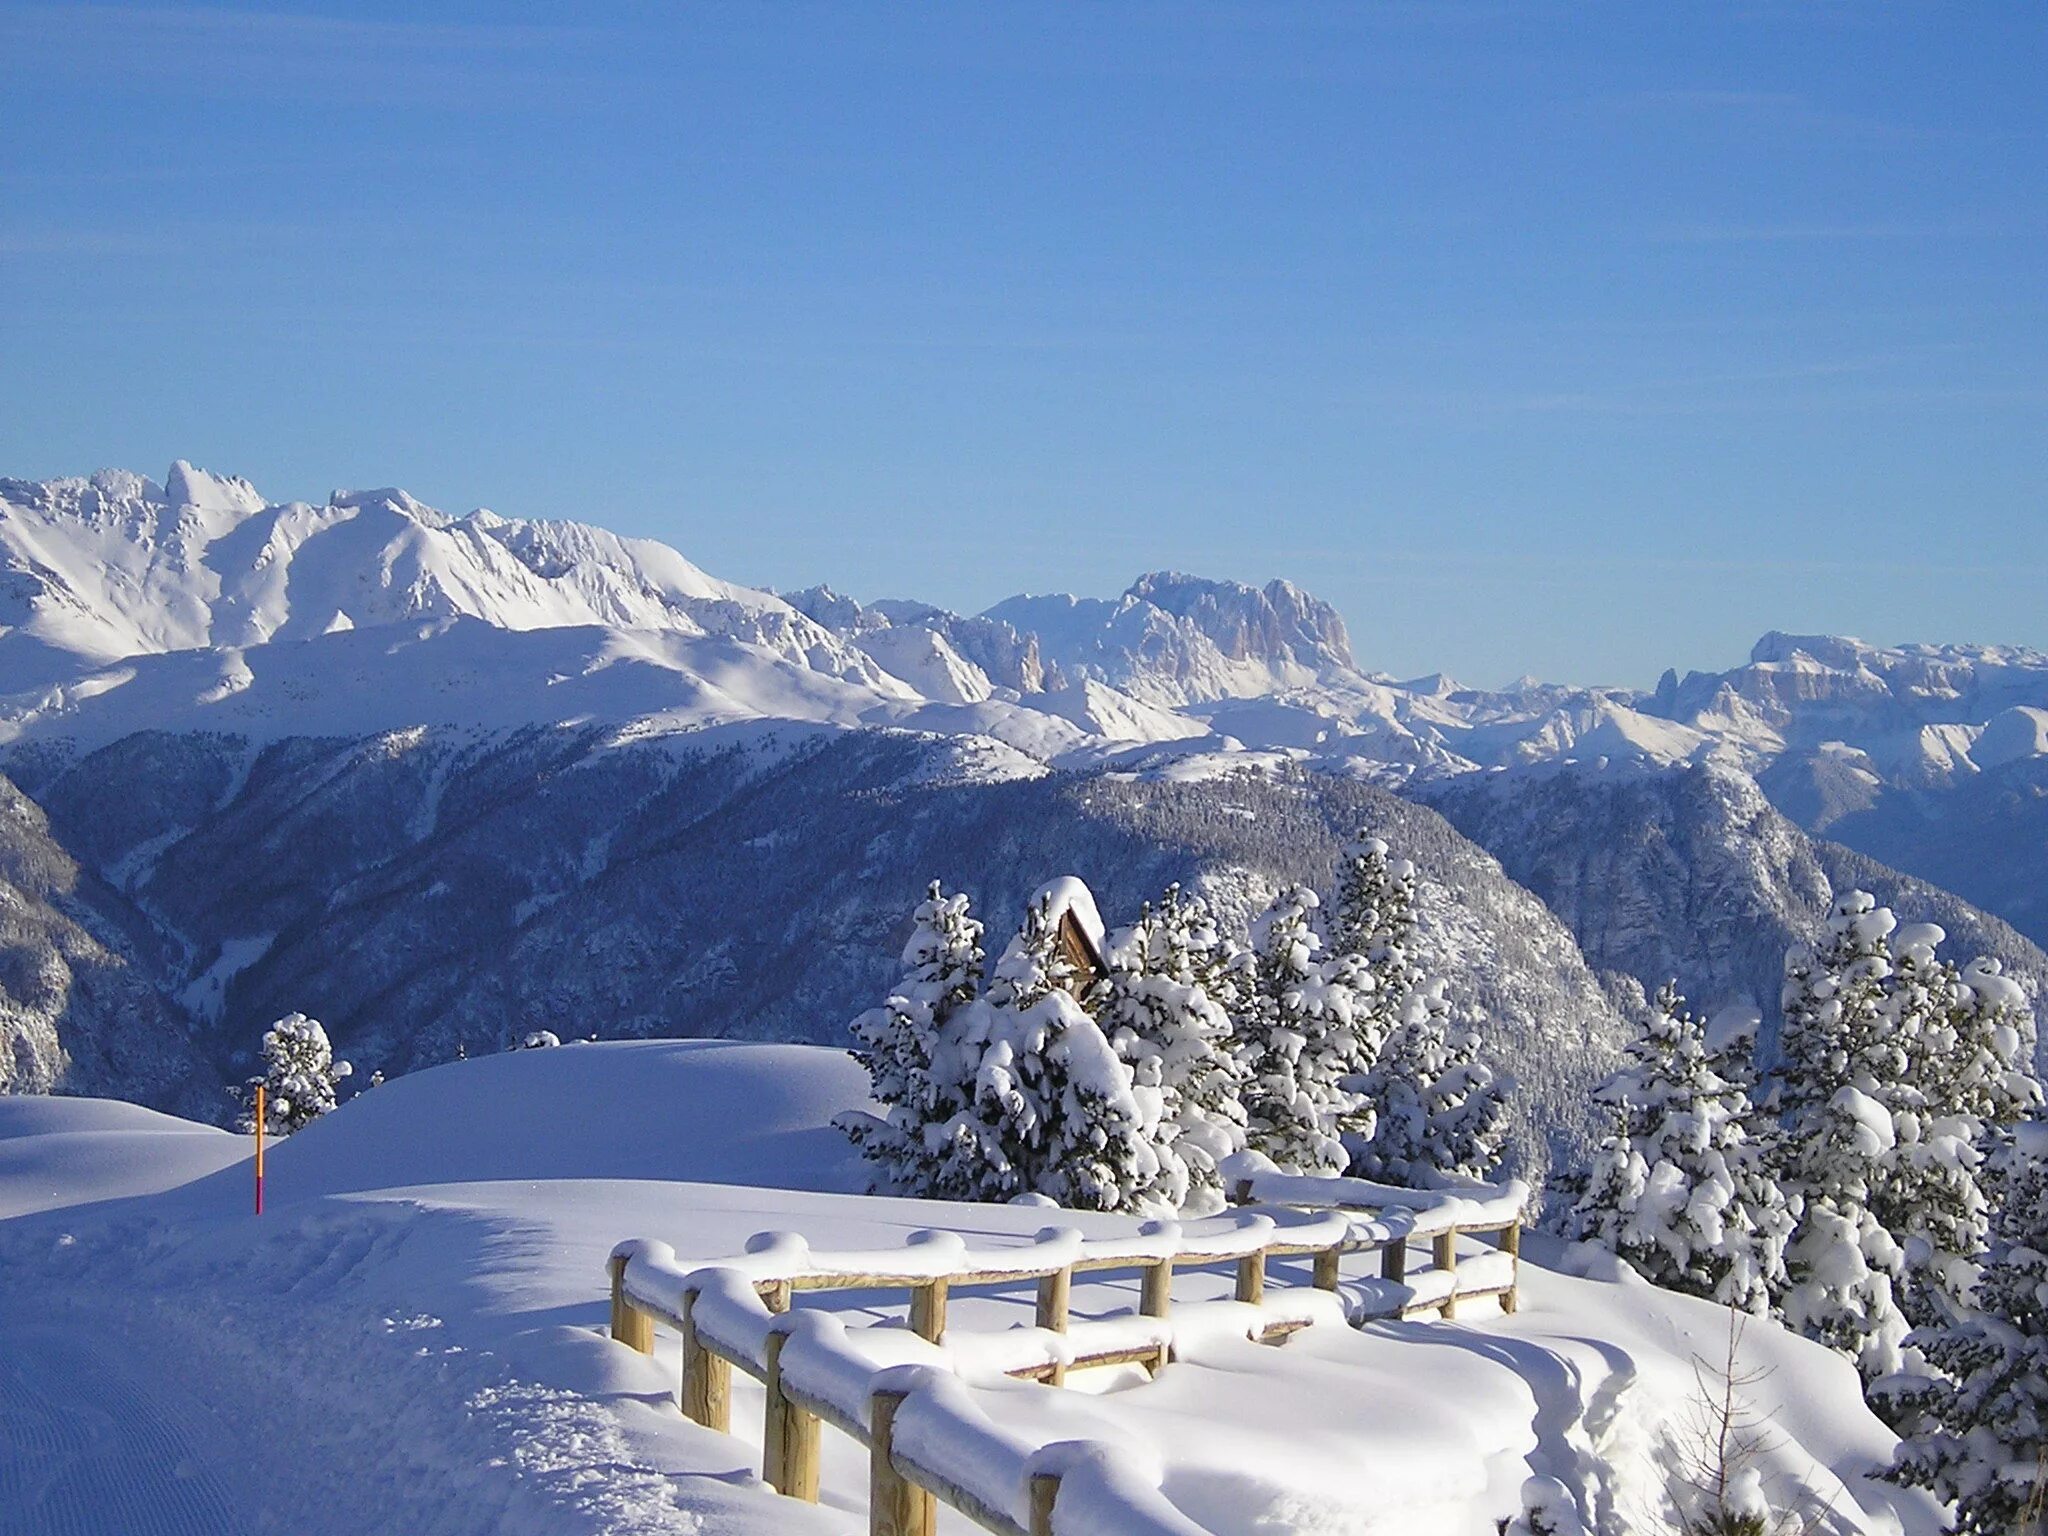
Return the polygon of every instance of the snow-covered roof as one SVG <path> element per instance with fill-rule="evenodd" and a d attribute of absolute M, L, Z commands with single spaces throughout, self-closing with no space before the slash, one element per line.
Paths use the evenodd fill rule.
<path fill-rule="evenodd" d="M 1055 926 L 1067 915 L 1071 915 L 1099 959 L 1106 951 L 1106 930 L 1091 890 L 1078 876 L 1067 875 L 1057 878 L 1040 889 L 1033 899 L 1033 907 L 1049 904 L 1048 917 Z"/>

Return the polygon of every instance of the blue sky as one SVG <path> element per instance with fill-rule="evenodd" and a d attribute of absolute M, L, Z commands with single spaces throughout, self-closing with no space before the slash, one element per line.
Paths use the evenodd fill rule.
<path fill-rule="evenodd" d="M 1240 5 L 361 7 L 301 11 L 0 5 L 0 472 L 37 477 L 117 464 L 156 474 L 176 455 L 250 477 L 275 498 L 395 482 L 446 508 L 580 517 L 668 540 L 721 576 L 979 607 L 1017 589 L 1112 593 L 1150 567 L 1302 583 L 1341 607 L 1365 665 L 1497 682 L 1514 673 L 1647 684 L 1666 666 L 1730 666 L 1765 628 L 2048 643 L 2048 6 L 1287 4 Z"/>

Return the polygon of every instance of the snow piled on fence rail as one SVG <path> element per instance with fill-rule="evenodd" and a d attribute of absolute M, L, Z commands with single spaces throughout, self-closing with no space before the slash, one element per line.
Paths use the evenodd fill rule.
<path fill-rule="evenodd" d="M 1121 1217 L 859 1197 L 860 1166 L 827 1122 L 859 1099 L 863 1077 L 838 1053 L 799 1047 L 653 1041 L 520 1052 L 452 1064 L 378 1086 L 274 1150 L 266 1216 L 250 1216 L 246 1141 L 97 1100 L 0 1101 L 0 1405 L 0 1491 L 10 1532 L 222 1531 L 489 1533 L 850 1532 L 865 1529 L 866 1453 L 827 1429 L 821 1507 L 785 1502 L 759 1484 L 761 1390 L 736 1381 L 731 1438 L 690 1425 L 675 1409 L 676 1339 L 664 1329 L 649 1359 L 605 1339 L 605 1258 L 622 1238 L 660 1240 L 688 1266 L 741 1256 L 755 1232 L 802 1234 L 808 1252 L 902 1252 L 913 1231 L 946 1230 L 971 1253 L 1030 1248 L 1051 1222 L 1143 1251 L 1160 1237 Z M 1531 1474 L 1554 1480 L 1591 1531 L 1664 1532 L 1672 1459 L 1695 1391 L 1694 1358 L 1722 1358 L 1726 1313 L 1640 1285 L 1617 1267 L 1530 1237 L 1518 1316 L 1475 1303 L 1459 1321 L 1313 1327 L 1276 1350 L 1220 1327 L 1183 1330 L 1180 1359 L 1154 1383 L 1137 1367 L 1076 1373 L 1068 1390 L 977 1378 L 946 1385 L 1004 1447 L 1097 1442 L 1090 1469 L 1067 1469 L 1099 1527 L 1141 1497 L 1214 1532 L 1472 1533 L 1518 1512 Z M 1779 1329 L 1756 1324 L 1744 1342 L 1743 1368 L 1771 1372 L 1751 1392 L 1775 1436 L 1761 1463 L 1771 1493 L 1826 1503 L 1828 1531 L 1933 1533 L 1938 1514 L 1924 1498 L 1867 1479 L 1893 1442 L 1861 1407 L 1853 1369 Z M 1002 1330 L 1032 1319 L 1029 1284 L 1001 1296 L 954 1295 L 946 1337 L 1003 1356 Z M 836 1357 L 835 1327 L 900 1316 L 900 1298 L 825 1292 L 789 1347 Z M 1136 1307 L 1135 1276 L 1077 1276 L 1071 1304 L 1078 1327 Z M 1176 1279 L 1176 1308 L 1229 1296 L 1228 1265 Z M 1279 1261 L 1267 1294 L 1306 1284 L 1306 1261 Z M 930 1361 L 905 1329 L 903 1365 Z M 941 1461 L 960 1447 L 918 1443 Z"/>

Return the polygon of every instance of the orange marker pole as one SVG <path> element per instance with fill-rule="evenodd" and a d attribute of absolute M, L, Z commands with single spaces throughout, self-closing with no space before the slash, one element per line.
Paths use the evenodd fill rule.
<path fill-rule="evenodd" d="M 265 1087 L 259 1082 L 255 1089 L 255 1102 L 254 1111 L 256 1144 L 254 1166 L 255 1188 L 254 1209 L 257 1216 L 263 1214 L 264 1196 L 264 1153 Z"/>

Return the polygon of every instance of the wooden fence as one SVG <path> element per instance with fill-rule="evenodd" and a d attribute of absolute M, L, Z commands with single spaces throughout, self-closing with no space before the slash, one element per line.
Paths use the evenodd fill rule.
<path fill-rule="evenodd" d="M 1191 1536 L 1200 1529 L 1114 1457 L 1086 1445 L 1027 1446 L 985 1419 L 959 1378 L 999 1375 L 1061 1385 L 1073 1370 L 1134 1362 L 1155 1375 L 1175 1359 L 1177 1336 L 1226 1333 L 1274 1344 L 1315 1323 L 1454 1313 L 1461 1301 L 1492 1296 L 1510 1313 L 1518 1297 L 1522 1186 L 1417 1194 L 1343 1179 L 1315 1180 L 1261 1172 L 1239 1181 L 1234 1194 L 1270 1204 L 1197 1223 L 1147 1222 L 1134 1237 L 1084 1240 L 1073 1229 L 1047 1228 L 1028 1244 L 972 1252 L 951 1232 L 917 1233 L 905 1248 L 875 1253 L 818 1253 L 790 1234 L 757 1234 L 745 1254 L 707 1267 L 683 1267 L 665 1242 L 622 1242 L 610 1257 L 613 1337 L 651 1355 L 657 1320 L 681 1336 L 679 1406 L 695 1423 L 729 1433 L 732 1370 L 739 1369 L 764 1384 L 763 1478 L 782 1494 L 815 1503 L 819 1495 L 821 1426 L 829 1423 L 870 1448 L 870 1527 L 875 1536 L 931 1536 L 937 1499 L 1003 1536 L 1049 1536 L 1063 1484 L 1091 1482 L 1076 1507 L 1117 1512 L 1097 1528 L 1140 1536 Z M 997 1332 L 947 1331 L 948 1302 L 955 1290 L 1031 1286 L 1036 1324 Z M 829 1311 L 793 1307 L 798 1292 L 905 1292 L 907 1326 L 848 1328 Z M 1069 1304 L 1075 1275 L 1135 1271 L 1140 1297 L 1135 1313 L 1075 1320 Z M 1233 1300 L 1174 1304 L 1175 1274 L 1225 1265 L 1235 1270 Z M 1310 1286 L 1268 1286 L 1274 1259 L 1308 1259 Z M 1378 1276 L 1344 1278 L 1345 1256 L 1378 1253 Z M 1459 1257 L 1463 1236 L 1491 1238 L 1494 1251 Z M 1431 1266 L 1411 1273 L 1408 1255 L 1426 1245 Z"/>

